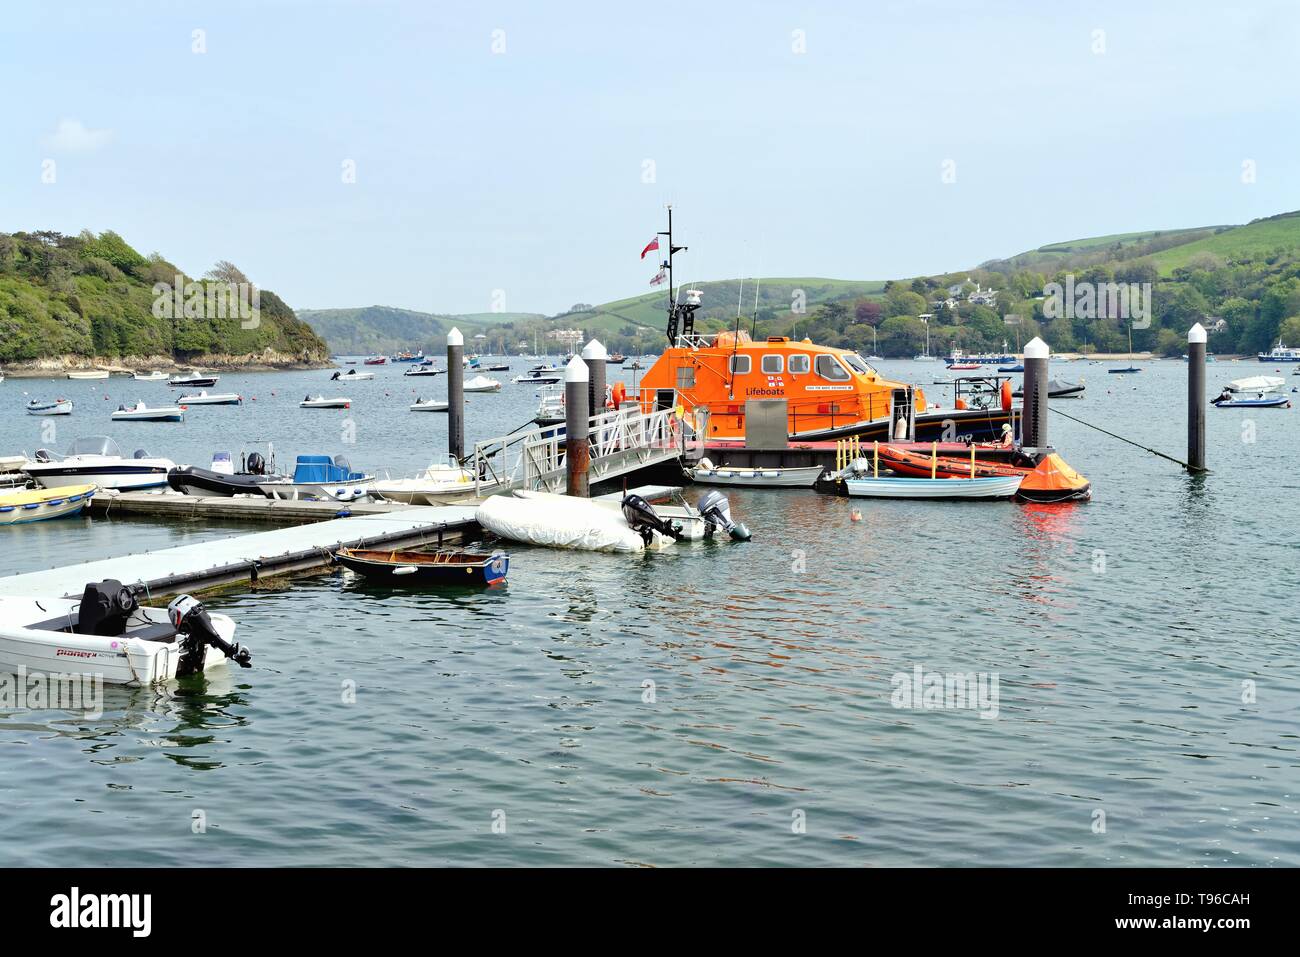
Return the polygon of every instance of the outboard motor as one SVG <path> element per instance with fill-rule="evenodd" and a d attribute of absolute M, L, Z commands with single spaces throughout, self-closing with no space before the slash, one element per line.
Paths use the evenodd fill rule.
<path fill-rule="evenodd" d="M 680 541 L 682 536 L 682 526 L 660 518 L 651 505 L 641 496 L 634 494 L 624 496 L 621 505 L 623 514 L 630 528 L 641 535 L 646 545 L 650 545 L 655 531 L 676 541 Z"/>
<path fill-rule="evenodd" d="M 202 672 L 207 646 L 215 647 L 241 667 L 251 668 L 251 650 L 237 643 L 231 644 L 221 638 L 203 605 L 190 595 L 180 595 L 168 605 L 168 615 L 172 624 L 181 635 L 181 657 L 176 676 L 181 677 Z"/>
<path fill-rule="evenodd" d="M 734 541 L 749 541 L 752 535 L 744 523 L 736 523 L 731 518 L 728 499 L 718 490 L 710 490 L 698 499 L 697 508 L 706 522 L 706 536 L 711 538 L 715 529 L 720 528 L 728 532 Z"/>
<path fill-rule="evenodd" d="M 85 587 L 78 611 L 78 619 L 73 633 L 100 636 L 120 636 L 125 632 L 128 619 L 139 606 L 135 593 L 118 580 L 110 579 L 95 583 L 88 583 Z"/>
<path fill-rule="evenodd" d="M 264 457 L 258 452 L 252 452 L 247 456 L 246 463 L 246 472 L 256 475 L 266 475 L 266 463 Z"/>
<path fill-rule="evenodd" d="M 340 371 L 335 371 L 331 377 L 331 381 L 336 381 L 340 379 Z"/>

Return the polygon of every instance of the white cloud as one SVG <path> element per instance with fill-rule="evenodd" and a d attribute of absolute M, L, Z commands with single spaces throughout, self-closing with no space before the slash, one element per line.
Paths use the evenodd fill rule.
<path fill-rule="evenodd" d="M 45 138 L 45 144 L 52 150 L 64 152 L 93 152 L 105 146 L 112 138 L 112 130 L 95 130 L 87 128 L 80 120 L 65 118 L 60 120 L 54 133 Z"/>

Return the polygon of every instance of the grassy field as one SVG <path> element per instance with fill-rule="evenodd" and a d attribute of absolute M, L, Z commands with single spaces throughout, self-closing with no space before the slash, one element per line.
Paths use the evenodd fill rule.
<path fill-rule="evenodd" d="M 1300 212 L 1292 212 L 1231 228 L 1204 238 L 1157 253 L 1150 257 L 1162 276 L 1170 276 L 1177 267 L 1189 265 L 1198 255 L 1209 254 L 1225 260 L 1262 259 L 1277 250 L 1300 250 Z"/>

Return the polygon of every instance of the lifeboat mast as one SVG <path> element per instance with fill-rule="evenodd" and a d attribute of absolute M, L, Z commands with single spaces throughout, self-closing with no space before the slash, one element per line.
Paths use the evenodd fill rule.
<path fill-rule="evenodd" d="M 680 251 L 686 251 L 688 247 L 672 245 L 672 206 L 667 204 L 668 226 L 667 231 L 660 231 L 658 235 L 667 237 L 668 245 L 667 257 L 661 265 L 667 270 L 669 289 L 668 320 L 666 335 L 669 348 L 677 345 L 679 331 L 684 338 L 693 336 L 695 311 L 701 306 L 701 295 L 699 290 L 692 289 L 686 291 L 684 300 L 679 302 L 676 288 L 673 282 L 673 256 Z"/>

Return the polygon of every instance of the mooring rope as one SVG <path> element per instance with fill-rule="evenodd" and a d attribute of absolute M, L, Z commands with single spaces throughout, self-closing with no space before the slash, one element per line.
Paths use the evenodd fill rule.
<path fill-rule="evenodd" d="M 1150 453 L 1178 464 L 1189 471 L 1206 473 L 1211 470 L 1197 467 L 1179 459 L 1097 426 L 1064 412 L 1053 406 L 1048 405 L 1050 410 L 1080 424 L 1127 443 Z"/>

